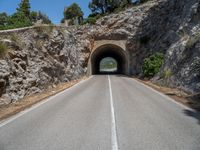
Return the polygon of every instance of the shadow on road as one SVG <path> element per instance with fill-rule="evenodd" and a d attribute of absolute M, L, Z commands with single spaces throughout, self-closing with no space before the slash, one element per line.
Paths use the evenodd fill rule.
<path fill-rule="evenodd" d="M 183 111 L 185 115 L 192 117 L 196 119 L 197 119 L 199 126 L 200 124 L 200 112 L 199 111 L 191 110 L 185 110 Z"/>

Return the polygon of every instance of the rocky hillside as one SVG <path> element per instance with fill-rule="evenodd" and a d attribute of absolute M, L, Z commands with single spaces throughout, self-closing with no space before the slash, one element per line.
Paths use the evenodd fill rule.
<path fill-rule="evenodd" d="M 193 93 L 200 93 L 200 74 L 196 71 L 200 65 L 196 65 L 200 60 L 200 0 L 161 0 L 159 1 L 151 1 L 140 6 L 134 7 L 118 14 L 115 14 L 105 17 L 98 21 L 96 28 L 95 26 L 96 32 L 94 38 L 97 39 L 123 39 L 127 40 L 127 49 L 131 57 L 131 73 L 135 75 L 141 75 L 143 59 L 156 52 L 161 52 L 165 54 L 165 60 L 159 74 L 154 77 L 153 81 L 160 84 L 174 87 L 178 87 Z"/>
<path fill-rule="evenodd" d="M 37 27 L 14 31 L 6 31 L 0 32 L 0 38 L 3 43 L 7 45 L 9 49 L 8 53 L 4 58 L 0 59 L 0 94 L 2 102 L 8 102 L 17 100 L 29 95 L 40 92 L 47 88 L 55 85 L 61 82 L 67 81 L 85 75 L 87 71 L 87 64 L 94 41 L 103 39 L 120 40 L 127 40 L 126 47 L 129 53 L 130 57 L 131 74 L 141 76 L 143 59 L 156 52 L 162 52 L 165 56 L 165 60 L 160 72 L 152 80 L 157 83 L 169 86 L 178 87 L 191 92 L 196 93 L 200 92 L 200 74 L 196 71 L 199 66 L 197 65 L 200 60 L 200 4 L 199 0 L 153 0 L 144 4 L 130 8 L 122 12 L 103 17 L 93 26 L 85 25 L 85 26 L 65 28 L 66 27 Z"/>
<path fill-rule="evenodd" d="M 8 51 L 6 56 L 2 59 L 0 59 L 0 89 L 1 103 L 7 103 L 21 99 L 25 96 L 33 94 L 38 93 L 57 84 L 61 82 L 65 82 L 70 80 L 79 78 L 86 74 L 87 61 L 89 54 L 90 42 L 86 40 L 83 41 L 74 36 L 74 29 L 67 29 L 59 27 L 47 27 L 37 27 L 14 31 L 1 32 L 0 39 L 3 44 L 7 45 Z"/>
<path fill-rule="evenodd" d="M 200 0 L 154 0 L 156 1 L 151 1 L 142 5 L 131 8 L 123 12 L 105 17 L 98 21 L 95 27 L 94 39 L 123 39 L 127 40 L 127 50 L 129 51 L 131 64 L 131 73 L 135 75 L 141 75 L 143 60 L 151 54 L 158 52 L 162 52 L 165 56 L 165 60 L 160 72 L 157 76 L 153 78 L 153 81 L 160 84 L 174 87 L 178 87 L 190 92 L 195 93 L 200 92 L 200 75 L 199 71 L 200 65 L 200 20 Z"/>

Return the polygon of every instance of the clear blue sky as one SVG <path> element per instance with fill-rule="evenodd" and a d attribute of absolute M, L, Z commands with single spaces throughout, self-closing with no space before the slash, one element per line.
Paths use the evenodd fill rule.
<path fill-rule="evenodd" d="M 68 6 L 74 2 L 78 3 L 81 7 L 84 12 L 85 16 L 89 16 L 87 15 L 91 12 L 90 11 L 88 7 L 88 4 L 90 0 L 30 0 L 31 6 L 31 10 L 38 11 L 40 11 L 39 10 L 47 15 L 53 22 L 53 23 L 58 24 L 63 17 L 63 11 L 65 6 Z M 0 0 L 0 13 L 3 12 L 5 12 L 10 15 L 15 12 L 18 5 L 21 1 L 22 0 Z"/>

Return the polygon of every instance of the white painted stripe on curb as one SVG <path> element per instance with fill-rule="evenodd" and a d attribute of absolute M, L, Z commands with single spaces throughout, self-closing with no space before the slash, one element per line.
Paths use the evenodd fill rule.
<path fill-rule="evenodd" d="M 80 82 L 65 90 L 51 97 L 46 99 L 46 100 L 40 102 L 32 106 L 32 107 L 20 112 L 17 114 L 13 116 L 8 119 L 6 119 L 2 121 L 0 121 L 0 128 L 10 123 L 24 115 L 39 107 L 48 102 L 52 100 L 59 95 L 60 95 L 68 91 L 73 89 L 74 88 L 78 86 L 84 82 L 88 81 L 90 79 L 94 77 L 92 76 L 88 78 L 88 79 L 80 81 Z"/>
<path fill-rule="evenodd" d="M 115 113 L 113 101 L 112 88 L 110 77 L 108 74 L 109 87 L 110 97 L 111 113 L 111 134 L 112 146 L 112 150 L 116 150 L 120 149 L 118 147 L 117 132 L 116 123 Z"/>
<path fill-rule="evenodd" d="M 137 79 L 132 79 L 135 81 L 139 84 L 144 86 L 154 92 L 165 98 L 170 101 L 176 104 L 185 109 L 189 110 L 194 111 L 193 109 L 188 107 L 189 106 L 185 106 L 185 105 L 178 102 L 166 95 L 160 92 L 145 84 L 136 80 Z"/>

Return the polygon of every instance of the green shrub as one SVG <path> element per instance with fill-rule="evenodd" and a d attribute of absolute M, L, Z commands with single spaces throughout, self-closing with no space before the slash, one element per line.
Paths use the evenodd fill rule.
<path fill-rule="evenodd" d="M 8 28 L 14 28 L 27 27 L 32 25 L 32 23 L 29 18 L 28 18 L 22 13 L 17 13 L 13 14 L 10 18 L 9 16 L 7 23 Z"/>
<path fill-rule="evenodd" d="M 8 47 L 2 42 L 0 42 L 0 58 L 4 56 L 6 53 L 8 49 Z"/>
<path fill-rule="evenodd" d="M 32 23 L 28 17 L 27 17 L 22 13 L 15 13 L 11 16 L 8 16 L 5 24 L 4 25 L 0 25 L 0 30 L 14 29 L 16 28 L 27 27 L 32 25 Z"/>
<path fill-rule="evenodd" d="M 161 53 L 156 53 L 154 54 L 149 57 L 145 59 L 144 58 L 144 63 L 142 69 L 143 69 L 143 73 L 145 77 L 152 77 L 159 72 L 160 69 L 163 63 L 164 59 L 164 55 Z"/>
<path fill-rule="evenodd" d="M 89 15 L 88 18 L 84 19 L 83 23 L 81 24 L 87 24 L 87 23 L 91 25 L 97 24 L 96 23 L 96 21 L 101 18 L 103 17 L 103 15 L 98 13 L 93 13 Z"/>
<path fill-rule="evenodd" d="M 97 19 L 96 17 L 90 17 L 86 19 L 86 23 L 93 25 L 96 23 Z"/>

